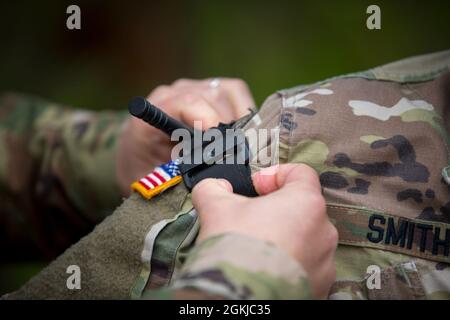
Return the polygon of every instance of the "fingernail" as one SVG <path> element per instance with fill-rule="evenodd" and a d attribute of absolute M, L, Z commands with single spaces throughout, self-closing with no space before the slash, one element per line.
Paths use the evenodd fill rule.
<path fill-rule="evenodd" d="M 267 168 L 263 168 L 257 173 L 260 175 L 275 175 L 277 173 L 279 166 L 280 165 L 275 165 Z"/>
<path fill-rule="evenodd" d="M 227 190 L 232 192 L 232 186 L 230 182 L 225 179 L 217 179 L 217 181 L 221 186 Z"/>

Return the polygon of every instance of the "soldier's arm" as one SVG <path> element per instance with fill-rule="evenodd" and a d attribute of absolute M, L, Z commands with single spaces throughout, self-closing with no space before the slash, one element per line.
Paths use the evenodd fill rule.
<path fill-rule="evenodd" d="M 181 272 L 169 290 L 152 293 L 146 293 L 146 297 L 159 297 L 186 298 L 196 294 L 200 297 L 221 297 L 231 299 L 286 299 L 325 298 L 335 277 L 334 254 L 337 244 L 337 231 L 328 219 L 317 175 L 313 169 L 304 165 L 288 164 L 258 172 L 253 177 L 253 182 L 260 197 L 248 198 L 232 193 L 232 185 L 227 180 L 206 179 L 197 184 L 193 190 L 192 201 L 200 219 L 200 229 L 197 239 L 198 244 L 190 254 Z"/>
<path fill-rule="evenodd" d="M 307 275 L 302 266 L 297 261 L 284 251 L 279 249 L 273 245 L 257 239 L 237 234 L 227 234 L 211 238 L 201 243 L 190 254 L 180 274 L 171 287 L 155 291 L 147 291 L 143 293 L 143 298 L 152 299 L 306 299 L 313 298 Z"/>
<path fill-rule="evenodd" d="M 0 211 L 0 234 L 5 234 L 0 240 L 0 247 L 5 239 L 8 244 L 25 241 L 24 246 L 30 247 L 30 237 L 51 258 L 92 229 L 93 225 L 101 220 L 112 211 L 129 192 L 131 183 L 145 174 L 155 166 L 168 161 L 173 145 L 165 134 L 137 119 L 130 119 L 128 113 L 108 112 L 90 112 L 63 107 L 30 96 L 4 95 L 0 94 L 0 200 L 2 204 Z M 173 117 L 190 125 L 195 120 L 201 120 L 209 126 L 218 121 L 228 122 L 240 116 L 253 101 L 247 87 L 237 80 L 223 79 L 223 87 L 212 90 L 208 84 L 211 80 L 181 80 L 171 85 L 158 87 L 148 97 Z M 213 97 L 206 102 L 202 94 L 214 92 Z"/>
<path fill-rule="evenodd" d="M 115 169 L 116 143 L 125 114 L 114 112 L 92 112 L 67 108 L 30 96 L 11 94 L 2 94 L 0 100 L 0 191 L 6 202 L 25 211 L 30 208 L 55 209 L 71 215 L 82 214 L 88 221 L 97 222 L 114 209 L 121 199 L 116 181 Z"/>

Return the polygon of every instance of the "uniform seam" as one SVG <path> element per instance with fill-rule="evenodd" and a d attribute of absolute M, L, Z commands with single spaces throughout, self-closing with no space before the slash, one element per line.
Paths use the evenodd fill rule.
<path fill-rule="evenodd" d="M 282 115 L 285 111 L 286 105 L 285 103 L 287 94 L 283 93 L 280 93 L 281 96 L 282 108 L 280 108 L 280 112 L 279 116 L 278 125 L 280 129 L 281 131 L 282 129 Z M 288 149 L 287 156 L 287 162 L 289 162 L 291 158 L 291 151 L 292 153 L 291 146 L 293 144 L 291 144 L 293 137 L 293 130 L 289 130 L 288 129 L 289 133 L 287 140 Z M 294 123 L 298 123 L 296 121 L 296 115 L 294 111 L 293 114 L 292 112 L 293 116 Z"/>
<path fill-rule="evenodd" d="M 388 250 L 388 251 L 401 254 L 415 259 L 416 255 L 426 260 L 428 260 L 438 262 L 444 262 L 449 263 L 450 261 L 450 256 L 447 260 L 443 259 L 439 259 L 433 258 L 434 256 L 424 253 L 420 252 L 420 250 L 412 250 L 411 254 L 410 254 L 404 250 L 409 250 L 409 249 L 400 248 L 397 250 Z M 370 243 L 367 241 L 363 241 L 347 240 L 339 239 L 338 243 L 342 244 L 347 245 L 345 244 L 352 245 L 358 245 L 362 247 L 378 249 L 386 249 L 386 247 L 390 246 L 386 244 L 382 244 Z"/>
<path fill-rule="evenodd" d="M 402 85 L 404 85 L 409 89 L 413 91 L 418 97 L 425 101 L 427 101 L 426 100 L 420 92 L 419 92 L 414 88 L 410 86 L 410 83 L 405 83 Z M 449 159 L 450 159 L 450 147 L 448 143 L 447 144 L 447 140 L 441 137 L 441 138 L 443 141 L 447 154 L 447 159 Z M 443 129 L 446 131 L 448 130 L 444 127 Z M 448 163 L 449 160 L 447 160 Z M 443 117 L 442 118 L 443 120 Z"/>
<path fill-rule="evenodd" d="M 384 69 L 390 65 L 385 65 L 371 69 L 369 70 L 374 73 L 376 78 L 376 74 L 379 73 L 381 77 L 385 77 L 388 78 L 392 77 L 399 78 L 403 78 L 404 80 L 387 80 L 396 82 L 403 83 L 426 82 L 434 79 L 441 74 L 447 72 L 450 66 L 446 65 L 422 72 L 395 72 L 387 71 Z M 414 81 L 409 78 L 417 77 L 422 78 L 418 81 Z"/>
<path fill-rule="evenodd" d="M 186 239 L 189 235 L 197 220 L 197 218 L 194 218 L 189 225 L 187 229 L 186 227 L 186 232 L 182 239 L 177 246 L 174 251 L 173 255 L 171 255 L 171 259 L 169 260 L 173 263 L 171 263 L 169 268 L 168 269 L 168 276 L 166 281 L 166 285 L 171 283 L 170 282 L 172 281 L 173 275 L 175 269 L 177 253 L 178 253 L 182 245 L 185 241 Z"/>
<path fill-rule="evenodd" d="M 427 298 L 427 295 L 424 287 L 424 283 L 422 279 L 422 275 L 418 267 L 418 263 L 417 265 L 418 259 L 416 258 L 415 257 L 412 261 L 414 264 L 416 268 L 416 272 L 418 279 L 419 282 L 421 286 L 420 288 L 422 292 L 423 296 Z"/>

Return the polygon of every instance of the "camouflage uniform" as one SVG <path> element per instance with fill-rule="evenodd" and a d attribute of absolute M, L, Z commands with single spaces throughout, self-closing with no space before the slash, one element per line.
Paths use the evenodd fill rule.
<path fill-rule="evenodd" d="M 280 91 L 268 98 L 258 113 L 243 128 L 279 128 L 280 140 L 276 149 L 281 163 L 305 163 L 316 169 L 319 174 L 327 204 L 327 212 L 339 231 L 339 245 L 336 255 L 337 277 L 329 295 L 329 299 L 433 299 L 450 298 L 450 153 L 449 149 L 450 113 L 448 106 L 450 99 L 450 51 L 408 59 L 360 73 L 338 77 L 314 84 Z M 42 272 L 9 298 L 168 298 L 173 297 L 270 298 L 302 299 L 310 297 L 307 279 L 302 268 L 282 251 L 262 242 L 235 235 L 224 235 L 194 246 L 199 226 L 196 212 L 183 185 L 179 186 L 148 202 L 134 194 L 90 234 L 68 250 Z M 83 272 L 82 289 L 78 291 L 67 290 L 65 268 L 71 264 L 79 264 Z M 369 288 L 365 282 L 371 278 L 367 268 L 372 265 L 380 267 L 381 289 Z M 252 163 L 253 171 L 259 170 L 261 166 L 255 159 Z M 262 153 L 266 146 L 259 146 Z"/>
<path fill-rule="evenodd" d="M 339 230 L 339 245 L 336 255 L 337 278 L 329 295 L 329 299 L 427 299 L 450 298 L 450 181 L 449 177 L 450 165 L 450 51 L 403 60 L 361 73 L 338 77 L 312 85 L 283 90 L 268 99 L 260 112 L 261 123 L 256 126 L 265 128 L 280 125 L 281 135 L 279 150 L 280 162 L 305 163 L 315 168 L 319 175 L 327 205 L 327 213 Z M 369 277 L 367 267 L 375 264 L 381 268 L 381 289 L 369 289 L 366 284 Z M 278 124 L 269 119 L 280 119 Z"/>
<path fill-rule="evenodd" d="M 2 259 L 23 258 L 36 244 L 40 252 L 50 258 L 59 253 L 85 234 L 112 212 L 121 199 L 115 177 L 115 162 L 116 144 L 126 113 L 101 112 L 97 113 L 70 109 L 52 104 L 34 97 L 5 93 L 0 99 L 0 190 L 1 204 L 0 211 Z M 130 289 L 139 278 L 141 263 L 140 258 L 145 235 L 158 220 L 170 217 L 180 209 L 179 204 L 187 197 L 187 191 L 182 185 L 164 197 L 148 203 L 134 194 L 108 219 L 66 252 L 19 291 L 10 295 L 9 298 L 130 298 Z M 237 235 L 228 235 L 208 240 L 193 250 L 186 263 L 187 269 L 178 282 L 178 287 L 169 293 L 183 298 L 210 297 L 223 297 L 222 292 L 212 293 L 190 289 L 189 281 L 199 281 L 201 274 L 217 269 L 216 265 L 234 267 L 249 265 L 254 259 L 267 259 L 275 262 L 261 267 L 261 274 L 249 273 L 247 280 L 256 283 L 267 273 L 264 278 L 275 282 L 286 278 L 284 290 L 275 290 L 270 286 L 252 296 L 256 298 L 287 297 L 294 292 L 305 297 L 309 294 L 305 273 L 301 266 L 287 254 L 269 244 Z M 67 267 L 74 264 L 81 266 L 83 283 L 89 290 L 69 291 L 66 285 Z M 230 298 L 250 297 L 249 290 L 240 279 L 228 280 Z M 238 255 L 227 248 L 234 248 L 238 244 L 256 255 L 236 264 Z M 167 295 L 164 290 L 152 293 L 158 298 Z M 272 269 L 279 271 L 279 275 L 272 275 Z M 183 236 L 182 230 L 177 231 Z"/>
<path fill-rule="evenodd" d="M 75 110 L 52 104 L 34 97 L 11 94 L 5 94 L 0 97 L 0 245 L 3 259 L 18 258 L 34 251 L 36 244 L 39 251 L 34 254 L 53 258 L 58 255 L 72 243 L 88 232 L 120 203 L 120 197 L 115 177 L 114 161 L 117 137 L 126 114 L 107 112 L 95 113 L 82 110 Z"/>

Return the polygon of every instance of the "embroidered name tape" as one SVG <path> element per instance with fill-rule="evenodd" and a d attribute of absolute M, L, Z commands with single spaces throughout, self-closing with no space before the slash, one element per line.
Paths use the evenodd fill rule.
<path fill-rule="evenodd" d="M 442 222 L 422 220 L 420 219 L 400 217 L 394 215 L 363 208 L 341 205 L 327 204 L 327 213 L 331 220 L 335 225 L 338 231 L 340 244 L 366 247 L 373 248 L 395 252 L 430 260 L 440 262 L 450 263 L 450 224 Z"/>
<path fill-rule="evenodd" d="M 133 183 L 131 189 L 138 192 L 147 200 L 161 193 L 167 189 L 174 186 L 182 181 L 181 173 L 179 169 L 179 160 L 175 160 L 165 164 L 157 167 L 150 173 L 141 179 Z"/>

